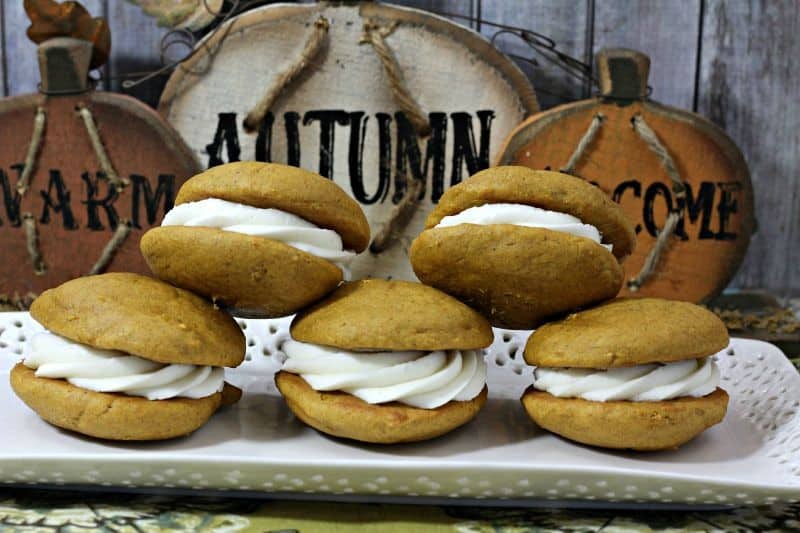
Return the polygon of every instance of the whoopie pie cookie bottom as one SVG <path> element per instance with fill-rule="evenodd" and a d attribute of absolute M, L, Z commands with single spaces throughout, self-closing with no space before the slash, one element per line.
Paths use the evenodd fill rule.
<path fill-rule="evenodd" d="M 317 301 L 335 289 L 342 280 L 342 271 L 332 263 L 276 240 L 203 227 L 166 226 L 151 229 L 141 238 L 140 247 L 149 267 L 159 279 L 207 297 L 236 316 L 251 318 L 271 318 L 289 315 Z"/>
<path fill-rule="evenodd" d="M 369 224 L 359 204 L 331 180 L 313 172 L 283 164 L 248 161 L 219 165 L 190 178 L 179 190 L 172 209 L 165 215 L 161 227 L 153 228 L 143 235 L 140 244 L 141 251 L 149 267 L 158 278 L 212 300 L 235 316 L 254 318 L 275 318 L 293 314 L 317 301 L 335 289 L 344 278 L 349 276 L 347 264 L 368 246 L 370 239 Z"/>
<path fill-rule="evenodd" d="M 520 399 L 528 414 L 540 427 L 571 440 L 590 445 L 607 448 L 652 451 L 676 448 L 692 439 L 710 427 L 722 421 L 726 413 L 729 396 L 721 387 L 704 397 L 684 397 L 661 401 L 591 401 L 580 398 L 560 398 L 535 389 L 531 386 Z"/>
<path fill-rule="evenodd" d="M 411 442 L 426 440 L 445 434 L 465 424 L 474 418 L 486 402 L 488 392 L 485 386 L 479 395 L 469 401 L 452 401 L 435 409 L 422 409 L 395 402 L 373 405 L 345 392 L 322 392 L 312 389 L 302 377 L 282 370 L 274 376 L 276 384 L 291 411 L 303 422 L 321 432 L 331 435 L 364 442 L 385 444 Z"/>
<path fill-rule="evenodd" d="M 176 398 L 165 400 L 154 400 L 122 394 L 90 391 L 73 385 L 66 380 L 36 377 L 34 370 L 19 362 L 12 370 L 10 376 L 11 387 L 21 400 L 46 421 L 58 427 L 101 439 L 133 441 L 161 440 L 184 436 L 193 432 L 203 425 L 220 407 L 236 403 L 241 395 L 241 390 L 226 383 L 222 391 L 200 399 Z"/>
<path fill-rule="evenodd" d="M 511 329 L 531 329 L 554 317 L 613 298 L 617 295 L 624 281 L 624 272 L 616 258 L 604 247 L 588 239 L 546 229 L 502 224 L 482 226 L 463 224 L 458 226 L 428 229 L 422 232 L 412 244 L 409 255 L 415 273 L 421 281 L 459 299 L 488 318 L 493 326 Z"/>

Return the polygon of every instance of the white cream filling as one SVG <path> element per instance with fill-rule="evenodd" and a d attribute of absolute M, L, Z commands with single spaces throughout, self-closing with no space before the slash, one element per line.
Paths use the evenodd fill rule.
<path fill-rule="evenodd" d="M 611 252 L 612 245 L 602 243 L 602 236 L 600 232 L 595 226 L 583 223 L 580 219 L 572 215 L 521 204 L 496 203 L 472 207 L 453 215 L 443 217 L 435 227 L 449 227 L 464 224 L 489 225 L 500 224 L 508 224 L 529 227 L 542 228 L 586 238 L 604 246 Z"/>
<path fill-rule="evenodd" d="M 224 385 L 224 369 L 215 367 L 178 364 L 162 364 L 122 352 L 95 348 L 65 338 L 49 332 L 42 332 L 32 338 L 22 364 L 34 370 L 37 377 L 64 379 L 76 387 L 98 392 L 112 392 L 144 397 L 150 400 L 161 400 L 179 397 L 188 398 L 203 398 L 221 391 Z"/>
<path fill-rule="evenodd" d="M 534 388 L 551 394 L 557 397 L 572 397 L 601 402 L 617 400 L 640 401 L 660 401 L 683 397 L 701 397 L 711 393 L 719 386 L 720 374 L 717 366 L 710 357 L 694 359 L 663 364 L 649 364 L 604 370 L 564 368 L 537 368 L 535 372 Z"/>
<path fill-rule="evenodd" d="M 486 365 L 480 350 L 450 351 L 356 352 L 289 340 L 284 343 L 282 348 L 287 357 L 283 367 L 284 371 L 300 375 L 316 391 L 343 391 L 357 397 L 370 404 L 380 404 L 395 401 L 414 407 L 432 409 L 453 401 L 469 401 L 479 395 L 486 383 Z"/>
<path fill-rule="evenodd" d="M 342 270 L 345 279 L 350 280 L 349 264 L 356 255 L 353 251 L 345 250 L 340 235 L 333 230 L 321 228 L 294 214 L 277 209 L 255 207 L 214 198 L 193 202 L 184 203 L 176 206 L 165 215 L 161 226 L 197 226 L 217 228 L 223 230 L 276 240 L 330 262 Z"/>

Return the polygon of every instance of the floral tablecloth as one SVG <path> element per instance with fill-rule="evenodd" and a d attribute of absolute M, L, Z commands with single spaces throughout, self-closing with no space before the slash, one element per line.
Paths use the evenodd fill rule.
<path fill-rule="evenodd" d="M 170 532 L 174 531 L 291 533 L 400 532 L 408 531 L 455 532 L 602 531 L 607 532 L 676 531 L 800 531 L 800 504 L 706 512 L 477 508 L 471 507 L 298 502 L 239 499 L 209 499 L 194 497 L 174 497 L 31 490 L 0 490 L 0 532 L 77 532 L 98 531 L 121 532 Z"/>

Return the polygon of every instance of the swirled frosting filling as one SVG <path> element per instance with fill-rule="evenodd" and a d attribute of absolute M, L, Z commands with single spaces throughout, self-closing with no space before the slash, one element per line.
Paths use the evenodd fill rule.
<path fill-rule="evenodd" d="M 342 270 L 345 280 L 350 278 L 349 264 L 355 256 L 355 252 L 344 249 L 341 236 L 333 230 L 321 228 L 292 213 L 273 208 L 259 208 L 215 198 L 211 198 L 198 201 L 185 203 L 176 206 L 165 215 L 161 226 L 191 226 L 210 227 L 232 232 L 276 240 L 330 262 Z"/>
<path fill-rule="evenodd" d="M 637 402 L 670 400 L 681 397 L 700 397 L 710 394 L 719 386 L 720 374 L 716 364 L 710 357 L 662 364 L 648 364 L 603 370 L 566 368 L 537 368 L 534 373 L 534 388 L 558 397 L 581 398 L 588 400 L 601 402 L 619 400 L 637 401 Z"/>
<path fill-rule="evenodd" d="M 468 208 L 454 215 L 444 216 L 435 228 L 449 227 L 464 224 L 489 225 L 504 224 L 547 229 L 589 239 L 611 250 L 613 245 L 602 243 L 602 236 L 600 232 L 595 226 L 583 223 L 580 219 L 572 215 L 544 209 L 529 205 L 505 203 L 492 203 Z"/>
<path fill-rule="evenodd" d="M 371 404 L 380 404 L 394 401 L 418 408 L 433 409 L 452 401 L 469 401 L 480 394 L 486 383 L 486 366 L 480 350 L 369 352 L 357 352 L 289 340 L 283 344 L 283 351 L 287 357 L 282 370 L 300 375 L 315 391 L 343 391 Z"/>
<path fill-rule="evenodd" d="M 28 352 L 23 361 L 24 365 L 34 370 L 37 377 L 65 379 L 74 386 L 97 392 L 110 392 L 143 397 L 149 400 L 162 400 L 180 397 L 197 399 L 209 396 L 221 391 L 224 385 L 224 369 L 215 367 L 179 364 L 162 364 L 123 352 L 99 349 L 70 340 L 50 332 L 37 333 L 31 340 Z"/>

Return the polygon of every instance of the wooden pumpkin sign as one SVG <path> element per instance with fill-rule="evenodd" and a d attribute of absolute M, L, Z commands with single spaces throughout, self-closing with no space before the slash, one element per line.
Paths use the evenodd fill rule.
<path fill-rule="evenodd" d="M 196 53 L 173 73 L 162 96 L 158 110 L 173 124 L 206 167 L 237 160 L 275 161 L 312 169 L 332 179 L 358 201 L 367 213 L 374 239 L 371 252 L 362 254 L 353 264 L 353 277 L 373 276 L 415 279 L 406 255 L 409 243 L 421 231 L 428 212 L 446 189 L 487 166 L 496 157 L 502 141 L 521 120 L 538 109 L 532 87 L 520 70 L 478 33 L 427 12 L 372 2 L 326 3 L 263 6 L 233 18 L 197 46 Z"/>
<path fill-rule="evenodd" d="M 76 3 L 26 2 L 34 22 L 28 35 L 43 35 L 38 51 L 42 79 L 39 93 L 0 99 L 0 195 L 0 258 L 0 293 L 11 297 L 37 293 L 75 277 L 107 270 L 148 271 L 138 249 L 139 235 L 151 226 L 159 224 L 182 182 L 199 170 L 196 161 L 178 135 L 154 110 L 127 96 L 91 90 L 87 71 L 109 53 L 110 39 L 105 21 L 93 19 Z M 54 37 L 48 26 L 63 35 Z"/>
<path fill-rule="evenodd" d="M 635 225 L 638 236 L 636 252 L 624 263 L 628 282 L 620 295 L 656 296 L 693 301 L 701 301 L 720 292 L 734 275 L 744 256 L 754 227 L 753 196 L 749 173 L 741 152 L 719 128 L 696 114 L 665 106 L 647 99 L 648 56 L 623 48 L 600 51 L 597 59 L 600 82 L 600 97 L 563 105 L 534 116 L 520 125 L 509 137 L 498 160 L 498 164 L 518 164 L 540 169 L 560 170 L 577 175 L 596 184 L 622 206 Z"/>

